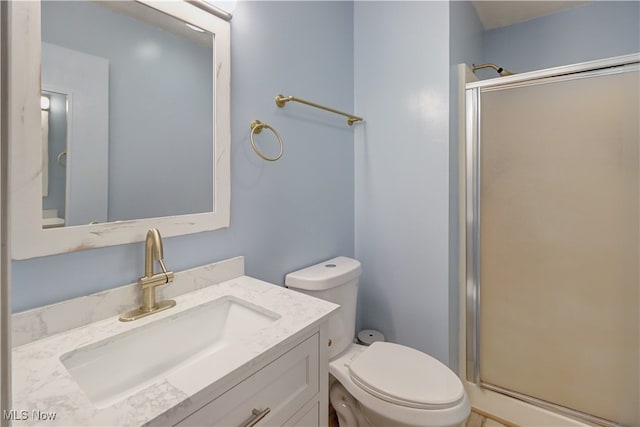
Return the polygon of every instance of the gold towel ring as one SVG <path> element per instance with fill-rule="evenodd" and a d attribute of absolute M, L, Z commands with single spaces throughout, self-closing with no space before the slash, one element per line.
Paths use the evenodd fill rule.
<path fill-rule="evenodd" d="M 276 161 L 282 157 L 283 153 L 283 143 L 282 139 L 276 130 L 271 126 L 258 120 L 253 120 L 250 124 L 251 129 L 250 138 L 251 143 L 254 150 L 261 158 L 267 161 Z M 279 154 L 275 157 L 271 158 L 264 155 L 257 147 L 254 141 L 254 134 L 259 134 L 265 128 L 271 130 L 277 138 L 280 146 L 280 150 Z"/>

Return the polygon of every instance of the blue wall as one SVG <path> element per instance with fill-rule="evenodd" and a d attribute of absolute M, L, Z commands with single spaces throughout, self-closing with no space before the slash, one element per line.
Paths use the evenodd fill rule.
<path fill-rule="evenodd" d="M 354 226 L 353 131 L 340 117 L 300 105 L 290 105 L 280 110 L 272 100 L 277 93 L 291 94 L 346 110 L 353 110 L 353 5 L 349 2 L 238 2 L 231 27 L 232 59 L 232 170 L 231 228 L 223 230 L 165 239 L 165 260 L 168 268 L 177 271 L 239 255 L 246 256 L 246 274 L 275 283 L 282 283 L 286 272 L 338 255 L 354 256 L 353 230 Z M 143 271 L 143 244 L 140 243 L 12 262 L 12 304 L 14 312 L 135 282 Z M 268 163 L 258 158 L 251 149 L 249 139 L 249 122 L 258 119 L 273 125 L 285 140 L 285 154 L 279 162 Z"/>
<path fill-rule="evenodd" d="M 381 330 L 388 339 L 429 353 L 445 363 L 449 362 L 448 208 L 449 198 L 449 48 L 447 40 L 449 33 L 449 4 L 443 1 L 425 2 L 355 2 L 355 108 L 368 122 L 356 130 L 355 174 L 356 178 L 356 257 L 362 262 L 363 272 L 359 303 L 359 327 Z"/>
<path fill-rule="evenodd" d="M 602 2 L 486 33 L 484 38 L 469 2 L 238 2 L 232 23 L 232 212 L 230 229 L 165 239 L 166 264 L 175 271 L 238 255 L 246 255 L 247 274 L 279 284 L 287 272 L 338 255 L 356 256 L 363 265 L 358 325 L 382 330 L 390 340 L 416 347 L 455 367 L 457 296 L 452 272 L 458 265 L 455 228 L 457 217 L 456 153 L 450 143 L 456 118 L 450 116 L 451 84 L 451 66 L 458 62 L 496 62 L 518 72 L 638 51 L 638 2 Z M 14 310 L 20 310 L 133 282 L 141 273 L 143 262 L 142 243 L 12 263 Z M 285 154 L 278 163 L 265 163 L 250 150 L 248 128 L 254 118 L 272 124 L 285 139 Z M 348 128 L 342 118 L 297 104 L 278 109 L 272 98 L 279 92 L 304 97 L 364 116 L 367 123 Z M 584 29 L 592 21 L 591 34 Z"/>
<path fill-rule="evenodd" d="M 486 32 L 485 41 L 485 62 L 495 63 L 514 72 L 524 72 L 638 52 L 640 51 L 640 1 L 595 1 L 559 13 Z"/>

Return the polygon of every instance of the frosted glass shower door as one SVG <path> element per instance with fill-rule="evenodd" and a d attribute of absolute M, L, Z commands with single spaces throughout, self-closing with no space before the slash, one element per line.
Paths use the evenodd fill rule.
<path fill-rule="evenodd" d="M 640 252 L 639 179 L 640 79 L 637 67 L 530 81 L 508 87 L 479 89 L 479 108 L 477 206 L 478 226 L 477 230 L 479 303 L 477 317 L 479 324 L 479 379 L 482 384 L 546 402 L 626 426 L 639 426 L 640 338 Z"/>

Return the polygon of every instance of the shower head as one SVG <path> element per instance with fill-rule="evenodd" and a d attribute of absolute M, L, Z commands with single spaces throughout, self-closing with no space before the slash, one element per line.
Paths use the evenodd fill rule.
<path fill-rule="evenodd" d="M 476 73 L 475 72 L 480 69 L 487 68 L 491 68 L 495 70 L 499 73 L 500 76 L 507 76 L 515 74 L 494 64 L 488 63 L 486 64 L 478 65 L 472 64 L 472 72 Z"/>

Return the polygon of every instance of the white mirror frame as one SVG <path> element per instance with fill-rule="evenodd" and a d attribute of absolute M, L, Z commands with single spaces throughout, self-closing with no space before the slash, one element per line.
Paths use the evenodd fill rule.
<path fill-rule="evenodd" d="M 9 42 L 9 65 L 10 91 L 9 95 L 10 189 L 12 245 L 11 254 L 13 259 L 23 259 L 143 241 L 149 228 L 158 228 L 164 237 L 188 234 L 228 227 L 230 223 L 230 23 L 183 1 L 176 2 L 137 0 L 142 3 L 206 30 L 214 34 L 214 145 L 212 162 L 214 166 L 214 212 L 123 221 L 99 224 L 46 229 L 42 228 L 42 212 L 40 120 L 40 104 L 41 82 L 40 76 L 41 40 L 40 2 L 9 2 L 10 33 Z"/>

